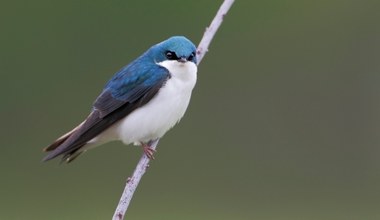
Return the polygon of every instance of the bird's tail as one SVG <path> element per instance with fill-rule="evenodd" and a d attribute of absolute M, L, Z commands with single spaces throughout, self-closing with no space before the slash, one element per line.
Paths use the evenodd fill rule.
<path fill-rule="evenodd" d="M 80 124 L 72 130 L 63 135 L 57 139 L 52 143 L 48 146 L 44 148 L 43 149 L 44 152 L 50 152 L 44 159 L 43 157 L 43 161 L 47 161 L 52 159 L 59 155 L 60 153 L 57 151 L 56 153 L 55 151 L 58 147 L 62 145 L 71 135 L 81 127 L 84 122 L 83 122 Z M 70 162 L 80 155 L 81 152 L 76 152 L 78 153 L 72 152 L 72 154 L 66 154 L 62 160 L 62 161 L 69 162 Z"/>

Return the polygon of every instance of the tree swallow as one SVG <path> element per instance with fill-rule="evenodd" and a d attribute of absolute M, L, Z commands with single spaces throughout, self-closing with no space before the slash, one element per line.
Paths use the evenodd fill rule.
<path fill-rule="evenodd" d="M 175 36 L 153 46 L 135 60 L 117 72 L 106 85 L 95 101 L 88 117 L 74 129 L 60 137 L 50 145 L 43 150 L 50 153 L 42 160 L 46 161 L 62 155 L 62 161 L 69 163 L 86 150 L 110 141 L 119 140 L 126 144 L 142 145 L 147 157 L 153 158 L 153 152 L 149 145 L 159 139 L 182 118 L 188 106 L 192 91 L 196 83 L 197 73 L 196 46 L 184 36 Z"/>

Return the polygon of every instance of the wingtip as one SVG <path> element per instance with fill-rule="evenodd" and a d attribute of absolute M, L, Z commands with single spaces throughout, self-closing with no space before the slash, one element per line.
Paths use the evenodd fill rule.
<path fill-rule="evenodd" d="M 42 162 L 46 162 L 56 157 L 55 155 L 50 154 L 46 156 L 42 159 Z"/>
<path fill-rule="evenodd" d="M 58 149 L 53 151 L 49 153 L 47 153 L 49 154 L 45 156 L 42 160 L 42 162 L 45 162 L 53 159 L 59 156 L 60 154 L 61 156 L 61 151 Z"/>
<path fill-rule="evenodd" d="M 81 155 L 84 151 L 74 151 L 76 152 L 66 154 L 65 153 L 60 161 L 60 164 L 64 163 L 68 164 L 75 160 L 77 157 Z M 46 162 L 55 158 L 59 156 L 61 154 L 54 151 L 52 152 L 43 158 L 41 162 Z"/>
<path fill-rule="evenodd" d="M 76 127 L 55 140 L 54 142 L 47 146 L 48 147 L 43 148 L 43 152 L 46 152 L 53 151 L 59 147 L 61 145 L 77 130 L 85 123 L 83 122 Z"/>

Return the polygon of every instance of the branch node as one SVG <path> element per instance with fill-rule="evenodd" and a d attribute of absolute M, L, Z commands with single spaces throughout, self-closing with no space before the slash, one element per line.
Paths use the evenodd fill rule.
<path fill-rule="evenodd" d="M 133 179 L 130 177 L 128 177 L 126 181 L 126 183 L 128 183 Z"/>
<path fill-rule="evenodd" d="M 122 213 L 118 213 L 117 216 L 119 220 L 122 220 L 123 218 L 123 214 Z"/>

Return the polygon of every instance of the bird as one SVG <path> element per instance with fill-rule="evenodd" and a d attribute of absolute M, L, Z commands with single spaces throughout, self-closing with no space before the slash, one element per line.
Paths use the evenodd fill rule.
<path fill-rule="evenodd" d="M 42 150 L 49 153 L 41 161 L 47 161 L 62 156 L 61 162 L 69 163 L 88 150 L 111 141 L 120 141 L 124 144 L 141 145 L 145 153 L 149 158 L 154 159 L 151 144 L 159 139 L 183 117 L 189 104 L 192 92 L 197 80 L 197 66 L 196 47 L 190 40 L 183 36 L 173 36 L 151 47 L 136 59 L 116 72 L 106 84 L 100 94 L 93 103 L 91 111 L 85 120 L 77 126 L 57 139 Z"/>

